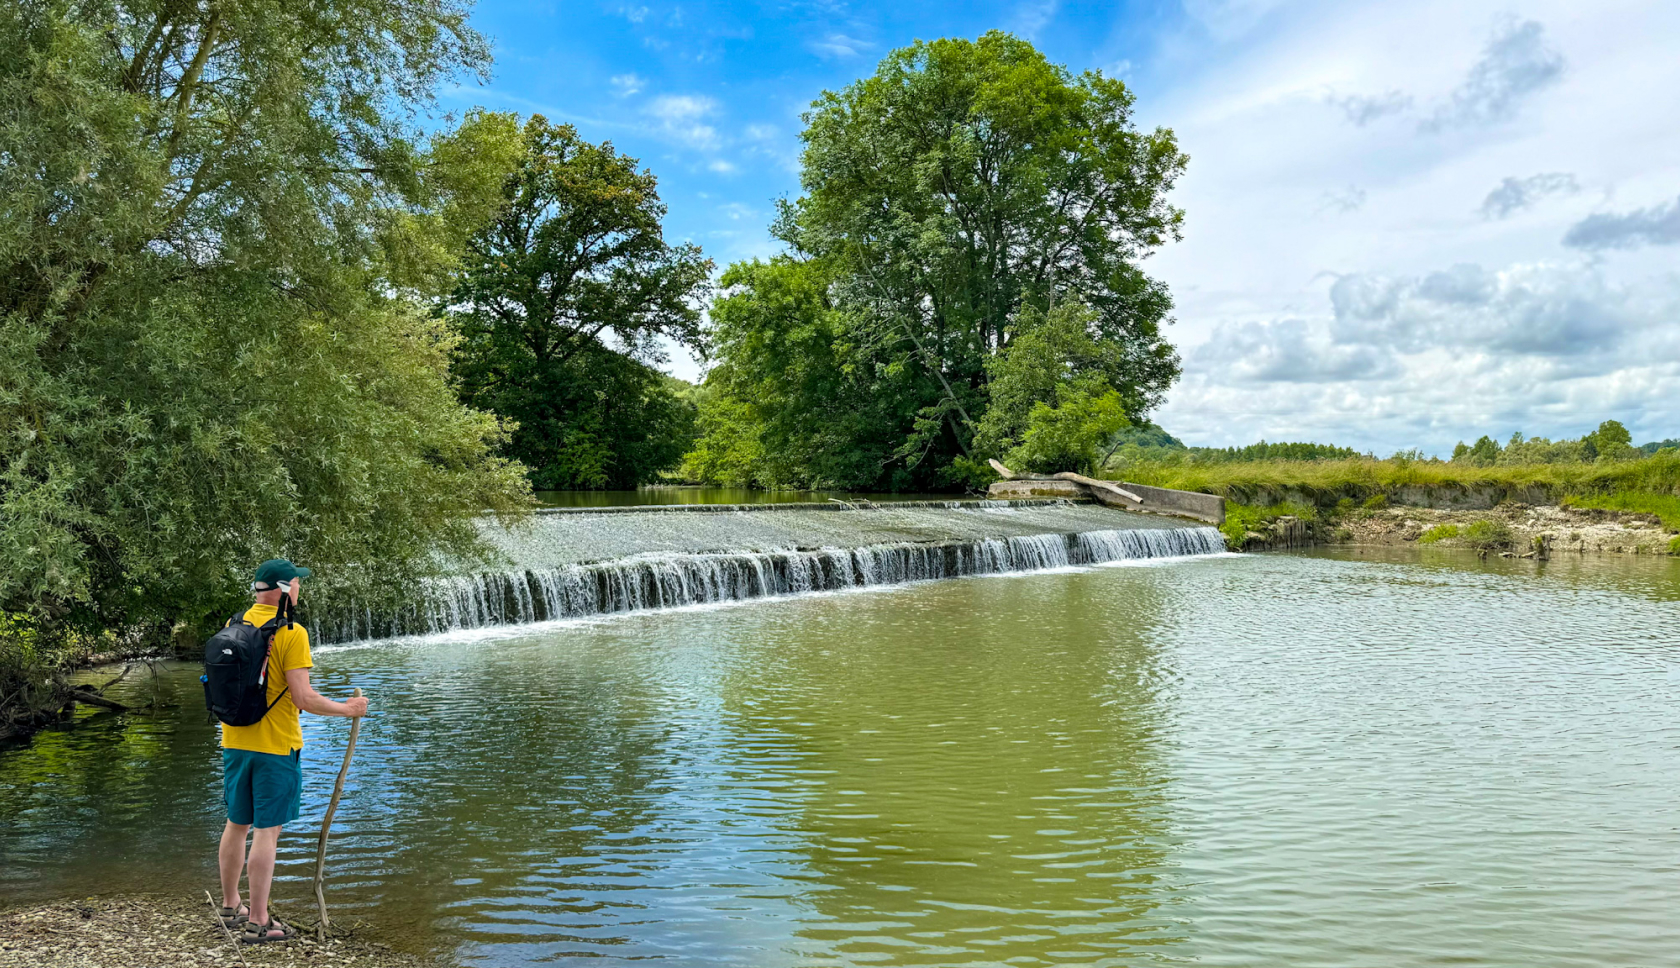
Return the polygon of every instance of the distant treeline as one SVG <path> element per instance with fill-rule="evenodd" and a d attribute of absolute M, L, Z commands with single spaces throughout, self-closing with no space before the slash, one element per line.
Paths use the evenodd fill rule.
<path fill-rule="evenodd" d="M 1577 438 L 1550 439 L 1514 433 L 1504 445 L 1484 434 L 1473 443 L 1457 443 L 1449 462 L 1474 466 L 1588 463 L 1637 459 L 1667 449 L 1680 448 L 1680 437 L 1633 446 L 1630 434 L 1619 421 L 1607 420 L 1592 432 Z M 1307 442 L 1260 442 L 1242 447 L 1191 447 L 1151 422 L 1124 429 L 1111 443 L 1111 468 L 1123 467 L 1129 462 L 1149 462 L 1169 465 L 1238 463 L 1268 461 L 1327 461 L 1377 458 L 1374 454 L 1336 445 Z M 1440 461 L 1414 449 L 1395 453 L 1390 459 L 1409 461 Z"/>
<path fill-rule="evenodd" d="M 1543 437 L 1526 437 L 1520 432 L 1513 433 L 1504 446 L 1486 434 L 1470 445 L 1459 441 L 1452 454 L 1452 462 L 1481 466 L 1532 464 L 1590 463 L 1597 461 L 1629 460 L 1654 454 L 1663 449 L 1680 447 L 1680 440 L 1670 439 L 1633 446 L 1630 432 L 1618 421 L 1606 420 L 1594 431 L 1579 438 L 1553 440 Z"/>

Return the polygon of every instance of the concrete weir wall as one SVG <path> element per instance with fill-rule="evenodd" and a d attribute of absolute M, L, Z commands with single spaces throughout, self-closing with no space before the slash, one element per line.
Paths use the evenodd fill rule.
<path fill-rule="evenodd" d="M 992 483 L 988 491 L 988 498 L 1014 500 L 1032 498 L 1087 498 L 1130 510 L 1189 518 L 1219 525 L 1225 521 L 1225 500 L 1221 496 L 1154 487 L 1127 482 L 1117 482 L 1118 486 L 1142 498 L 1142 504 L 1135 504 L 1104 491 L 1071 480 L 1049 479 L 1013 478 Z"/>

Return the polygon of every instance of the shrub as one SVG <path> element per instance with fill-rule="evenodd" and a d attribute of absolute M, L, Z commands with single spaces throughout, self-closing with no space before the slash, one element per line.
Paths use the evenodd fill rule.
<path fill-rule="evenodd" d="M 1389 499 L 1386 493 L 1379 492 L 1367 498 L 1363 505 L 1367 510 L 1379 510 L 1386 509 L 1389 505 Z"/>
<path fill-rule="evenodd" d="M 1428 529 L 1417 539 L 1419 544 L 1430 544 L 1445 540 L 1458 538 L 1462 531 L 1456 524 L 1440 524 Z"/>
<path fill-rule="evenodd" d="M 1490 551 L 1508 548 L 1512 540 L 1512 533 L 1509 527 L 1502 522 L 1489 519 L 1483 519 L 1471 523 L 1463 531 L 1462 535 L 1467 545 L 1478 550 Z"/>

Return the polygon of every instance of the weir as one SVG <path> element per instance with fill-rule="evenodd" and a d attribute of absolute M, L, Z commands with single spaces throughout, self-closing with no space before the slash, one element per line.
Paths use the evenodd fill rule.
<path fill-rule="evenodd" d="M 645 507 L 633 509 L 574 509 L 542 515 L 512 530 L 484 522 L 485 535 L 506 558 L 507 568 L 427 580 L 412 603 L 395 609 L 345 608 L 317 616 L 314 634 L 327 643 L 420 634 L 909 582 L 1093 564 L 1123 560 L 1210 554 L 1225 551 L 1223 537 L 1215 528 L 1177 526 L 1158 518 L 1069 501 L 956 501 L 860 507 L 778 505 Z"/>

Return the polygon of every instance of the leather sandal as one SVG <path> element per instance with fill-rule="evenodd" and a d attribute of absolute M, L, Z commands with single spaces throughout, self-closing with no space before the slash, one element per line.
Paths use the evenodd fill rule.
<path fill-rule="evenodd" d="M 224 906 L 220 908 L 219 915 L 222 925 L 230 930 L 239 928 L 249 920 L 249 906 L 241 902 L 234 909 Z"/>
<path fill-rule="evenodd" d="M 251 921 L 246 922 L 239 939 L 241 944 L 253 945 L 288 941 L 297 935 L 295 930 L 271 915 L 267 925 L 259 925 Z"/>

